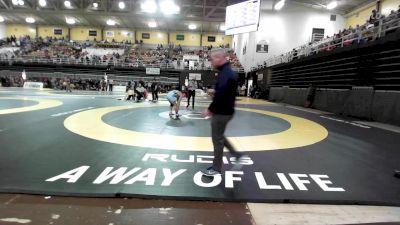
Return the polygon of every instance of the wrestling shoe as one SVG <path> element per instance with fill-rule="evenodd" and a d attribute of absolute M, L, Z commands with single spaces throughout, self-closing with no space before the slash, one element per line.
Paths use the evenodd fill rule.
<path fill-rule="evenodd" d="M 209 177 L 220 176 L 221 174 L 221 172 L 215 170 L 211 167 L 208 168 L 200 171 L 203 175 Z"/>
<path fill-rule="evenodd" d="M 248 155 L 240 154 L 236 155 L 236 161 L 234 161 L 234 165 L 231 169 L 232 171 L 236 171 L 240 170 L 243 166 L 244 158 L 248 157 Z"/>

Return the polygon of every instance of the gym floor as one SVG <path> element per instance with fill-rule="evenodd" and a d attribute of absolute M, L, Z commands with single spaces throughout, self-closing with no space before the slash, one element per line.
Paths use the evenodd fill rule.
<path fill-rule="evenodd" d="M 0 195 L 0 224 L 17 223 L 44 224 L 144 224 L 158 223 L 163 224 L 337 224 L 400 221 L 400 209 L 382 206 L 400 206 L 400 180 L 393 177 L 393 172 L 400 164 L 399 133 L 327 113 L 245 98 L 238 99 L 236 114 L 226 133 L 238 150 L 247 153 L 246 163 L 235 169 L 236 160 L 227 153 L 224 159 L 224 175 L 222 179 L 207 180 L 198 175 L 198 171 L 207 167 L 212 159 L 212 147 L 209 120 L 199 114 L 211 101 L 205 97 L 196 98 L 196 112 L 185 110 L 186 101 L 182 103 L 180 119 L 170 119 L 168 104 L 161 95 L 158 103 L 147 101 L 137 103 L 122 101 L 123 95 L 86 92 L 67 93 L 49 90 L 40 91 L 11 88 L 0 88 L 0 139 L 1 143 L 0 168 L 0 192 L 7 194 Z M 302 205 L 298 203 L 316 203 L 325 205 Z M 285 213 L 301 213 L 301 218 Z M 349 206 L 353 204 L 374 205 L 370 206 Z M 344 204 L 348 206 L 333 206 L 328 204 Z"/>

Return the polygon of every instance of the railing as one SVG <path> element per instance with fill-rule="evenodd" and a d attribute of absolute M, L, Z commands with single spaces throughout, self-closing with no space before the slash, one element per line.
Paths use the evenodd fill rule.
<path fill-rule="evenodd" d="M 315 33 L 312 35 L 312 40 L 311 41 L 313 42 L 320 41 L 324 39 L 324 35 L 323 34 Z"/>
<path fill-rule="evenodd" d="M 67 76 L 69 79 L 76 80 L 82 79 L 85 80 L 100 80 L 104 78 L 104 74 L 84 74 L 70 73 L 58 72 L 54 73 L 42 72 L 28 72 L 27 74 L 28 80 L 44 81 L 46 79 L 65 79 Z M 165 84 L 179 84 L 179 77 L 171 77 L 161 76 L 157 77 L 141 76 L 125 76 L 113 75 L 112 78 L 114 80 L 115 84 L 120 83 L 131 81 L 137 81 L 152 82 L 156 81 Z M 13 71 L 0 70 L 0 76 L 7 77 L 16 77 L 21 78 L 21 72 Z"/>
<path fill-rule="evenodd" d="M 297 48 L 293 51 L 288 52 L 279 56 L 273 57 L 265 61 L 264 65 L 252 69 L 255 70 L 260 69 L 260 67 L 270 67 L 278 64 L 291 62 L 292 60 L 317 54 L 321 52 L 330 51 L 337 48 L 353 44 L 354 43 L 365 43 L 368 41 L 373 41 L 379 38 L 383 37 L 390 31 L 400 28 L 400 13 L 398 13 L 393 17 L 388 17 L 381 19 L 376 22 L 377 26 L 373 24 L 368 25 L 365 30 L 357 30 L 357 32 L 346 35 L 339 38 L 331 37 L 314 43 L 310 45 L 304 45 Z"/>
<path fill-rule="evenodd" d="M 159 68 L 164 69 L 187 70 L 212 70 L 211 66 L 202 65 L 201 63 L 195 67 L 185 66 L 182 62 L 179 66 L 176 61 L 168 63 L 164 62 L 160 63 L 147 63 L 142 61 L 132 62 L 127 62 L 124 60 L 116 60 L 118 59 L 110 60 L 101 60 L 97 61 L 93 60 L 81 60 L 69 58 L 49 58 L 47 59 L 45 58 L 27 57 L 21 56 L 23 57 L 10 58 L 0 57 L 0 62 L 4 62 L 12 64 L 15 63 L 26 63 L 49 64 L 56 64 L 60 65 L 64 64 L 73 65 L 99 66 L 112 66 L 119 67 L 142 68 Z M 244 72 L 243 68 L 232 67 L 237 72 Z"/>

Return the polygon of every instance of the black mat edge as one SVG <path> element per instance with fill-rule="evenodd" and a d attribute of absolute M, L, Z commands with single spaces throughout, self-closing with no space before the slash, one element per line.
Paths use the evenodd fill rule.
<path fill-rule="evenodd" d="M 0 193 L 7 194 L 21 194 L 40 195 L 44 196 L 67 197 L 76 197 L 99 198 L 128 198 L 151 199 L 171 200 L 192 201 L 205 201 L 228 202 L 237 202 L 266 203 L 277 203 L 300 204 L 306 204 L 329 205 L 359 205 L 382 206 L 393 206 L 400 207 L 400 203 L 396 202 L 366 201 L 350 200 L 320 200 L 298 199 L 270 199 L 266 200 L 262 199 L 247 199 L 239 198 L 235 199 L 219 198 L 202 197 L 190 196 L 172 196 L 152 195 L 142 194 L 120 193 L 73 193 L 53 191 L 47 191 L 49 192 L 41 191 L 28 190 L 8 189 L 0 189 Z"/>

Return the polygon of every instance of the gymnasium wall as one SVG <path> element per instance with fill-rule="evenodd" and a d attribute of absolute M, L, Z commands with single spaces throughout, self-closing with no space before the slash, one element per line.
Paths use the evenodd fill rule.
<path fill-rule="evenodd" d="M 376 9 L 376 4 L 377 3 L 373 2 L 372 3 L 357 9 L 353 11 L 346 15 L 347 19 L 346 23 L 346 27 L 352 26 L 353 27 L 364 24 L 369 18 L 373 9 Z M 381 13 L 385 15 L 391 14 L 390 13 L 390 11 L 393 10 L 397 11 L 399 4 L 400 6 L 400 1 L 398 0 L 381 0 L 380 14 Z"/>
<path fill-rule="evenodd" d="M 41 37 L 50 37 L 63 38 L 61 37 L 67 38 L 68 36 L 68 29 L 67 27 L 57 26 L 38 26 L 38 36 Z M 54 34 L 54 29 L 62 29 L 62 33 L 63 34 L 59 35 Z"/>
<path fill-rule="evenodd" d="M 153 31 L 140 30 L 136 31 L 136 40 L 143 40 L 143 43 L 146 44 L 156 45 L 159 44 L 167 45 L 168 43 L 168 34 L 167 32 L 157 31 Z M 143 37 L 143 33 L 148 34 L 150 35 L 149 39 L 144 39 Z"/>
<path fill-rule="evenodd" d="M 9 36 L 13 35 L 17 37 L 25 36 L 29 35 L 29 36 L 34 38 L 36 35 L 36 29 L 35 25 L 6 25 L 6 35 Z"/>
<path fill-rule="evenodd" d="M 362 25 L 366 23 L 366 22 L 369 18 L 373 9 L 376 9 L 376 3 L 374 2 L 361 9 L 356 10 L 349 14 L 348 15 L 346 23 L 346 27 L 348 27 L 352 26 L 353 28 L 357 26 L 358 25 Z"/>
<path fill-rule="evenodd" d="M 400 4 L 400 0 L 381 0 L 381 13 L 386 15 L 390 14 L 390 11 L 393 10 L 397 11 Z"/>
<path fill-rule="evenodd" d="M 324 9 L 316 9 L 288 2 L 281 11 L 262 10 L 260 14 L 260 19 L 259 28 L 257 32 L 246 33 L 242 34 L 234 35 L 233 44 L 235 51 L 241 63 L 246 71 L 250 71 L 251 68 L 263 63 L 267 59 L 286 53 L 299 46 L 306 44 L 311 40 L 313 28 L 321 28 L 325 30 L 325 35 L 331 36 L 345 27 L 346 22 L 343 16 L 336 14 L 336 21 L 331 21 L 332 12 Z M 269 47 L 269 53 L 256 53 L 256 45 L 261 41 L 265 41 Z M 267 4 L 262 1 L 262 4 Z M 261 8 L 266 8 L 262 5 Z"/>
<path fill-rule="evenodd" d="M 233 36 L 226 36 L 222 34 L 210 33 L 206 33 L 202 35 L 202 46 L 208 46 L 212 45 L 213 46 L 217 46 L 229 44 L 231 47 L 232 45 L 232 40 Z M 208 39 L 209 36 L 214 37 L 215 37 L 215 42 L 209 42 Z"/>
<path fill-rule="evenodd" d="M 0 24 L 0 39 L 3 38 L 7 37 L 7 28 L 5 24 Z"/>
<path fill-rule="evenodd" d="M 178 45 L 189 47 L 209 46 L 210 45 L 216 46 L 229 44 L 231 47 L 232 45 L 233 36 L 226 36 L 220 33 L 204 33 L 201 41 L 201 33 L 191 32 L 170 32 L 160 31 L 138 30 L 118 28 L 103 28 L 103 34 L 101 33 L 102 29 L 98 28 L 82 27 L 79 26 L 70 28 L 71 40 L 80 41 L 93 40 L 95 37 L 97 41 L 104 40 L 112 41 L 113 38 L 116 42 L 127 41 L 125 40 L 133 42 L 136 40 L 143 40 L 144 44 L 156 45 L 159 44 L 167 45 L 169 41 Z M 13 35 L 17 36 L 17 37 L 29 35 L 32 37 L 36 37 L 36 26 L 38 31 L 38 36 L 45 37 L 55 37 L 59 38 L 62 37 L 67 38 L 68 34 L 68 27 L 64 26 L 21 25 L 17 24 L 13 25 L 0 24 L 0 38 Z M 62 28 L 62 35 L 54 35 L 54 28 Z M 89 30 L 97 30 L 97 36 L 89 36 Z M 212 36 L 215 37 L 215 42 L 208 42 L 208 36 Z M 147 33 L 151 36 L 147 39 L 143 39 L 143 33 Z M 184 40 L 177 40 L 177 35 L 183 35 Z"/>
<path fill-rule="evenodd" d="M 200 33 L 179 32 L 178 32 L 171 32 L 169 35 L 170 42 L 174 43 L 175 45 L 188 46 L 200 46 Z M 184 40 L 177 40 L 177 35 L 182 35 L 184 36 Z"/>

